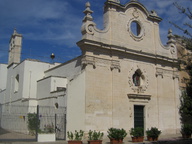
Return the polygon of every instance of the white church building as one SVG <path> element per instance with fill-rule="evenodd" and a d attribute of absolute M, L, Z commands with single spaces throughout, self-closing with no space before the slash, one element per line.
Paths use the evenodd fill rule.
<path fill-rule="evenodd" d="M 145 130 L 151 127 L 158 127 L 162 132 L 162 134 L 175 134 L 180 132 L 180 117 L 178 112 L 179 102 L 179 88 L 177 62 L 177 51 L 171 29 L 168 33 L 168 44 L 164 46 L 161 42 L 159 34 L 159 24 L 162 19 L 157 15 L 155 11 L 149 11 L 140 3 L 136 0 L 131 0 L 123 6 L 119 0 L 106 0 L 104 7 L 104 30 L 97 29 L 92 17 L 93 12 L 89 3 L 86 3 L 86 8 L 84 11 L 84 16 L 81 30 L 82 38 L 77 44 L 83 53 L 80 56 L 61 64 L 52 64 L 29 59 L 20 62 L 22 39 L 22 35 L 17 33 L 15 30 L 11 37 L 9 45 L 9 57 L 8 64 L 0 64 L 0 105 L 51 106 L 59 105 L 58 106 L 66 107 L 66 115 L 67 123 L 66 131 L 82 130 L 86 131 L 95 130 L 107 132 L 109 127 L 124 128 L 127 132 L 133 127 L 143 127 Z M 1 120 L 1 127 L 7 128 L 6 122 Z"/>

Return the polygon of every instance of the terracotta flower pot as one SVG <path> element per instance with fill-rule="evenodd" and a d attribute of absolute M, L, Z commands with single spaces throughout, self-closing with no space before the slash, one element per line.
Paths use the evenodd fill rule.
<path fill-rule="evenodd" d="M 70 140 L 69 139 L 68 144 L 82 144 L 82 141 L 74 140 Z"/>
<path fill-rule="evenodd" d="M 182 137 L 186 139 L 191 138 L 191 134 L 182 134 Z"/>
<path fill-rule="evenodd" d="M 132 137 L 132 142 L 143 142 L 144 138 L 143 136 L 141 137 Z"/>
<path fill-rule="evenodd" d="M 88 140 L 88 144 L 102 144 L 102 140 Z"/>
<path fill-rule="evenodd" d="M 150 141 L 157 141 L 158 139 L 158 137 L 153 137 L 147 136 L 147 140 Z"/>
<path fill-rule="evenodd" d="M 123 143 L 123 139 L 118 140 L 114 139 L 110 139 L 110 143 L 112 144 L 119 143 Z"/>

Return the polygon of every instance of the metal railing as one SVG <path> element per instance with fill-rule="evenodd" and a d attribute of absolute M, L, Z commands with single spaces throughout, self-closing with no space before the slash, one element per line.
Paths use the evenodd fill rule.
<path fill-rule="evenodd" d="M 51 130 L 55 132 L 56 134 L 56 139 L 66 139 L 66 107 L 61 107 L 57 108 L 48 106 L 30 106 L 10 105 L 0 105 L 0 139 L 1 141 L 6 140 L 29 140 L 36 141 L 37 136 L 36 138 L 38 132 L 41 131 Z M 35 118 L 36 122 L 32 123 L 33 127 L 31 131 L 29 124 L 29 118 L 30 114 L 35 116 Z"/>

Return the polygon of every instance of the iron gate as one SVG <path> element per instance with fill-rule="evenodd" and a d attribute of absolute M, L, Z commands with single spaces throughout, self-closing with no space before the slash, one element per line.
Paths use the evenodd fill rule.
<path fill-rule="evenodd" d="M 46 126 L 52 126 L 56 134 L 56 139 L 62 140 L 66 139 L 66 111 L 66 107 L 61 107 L 57 108 L 53 107 L 41 106 L 34 107 L 13 105 L 0 105 L 0 141 L 36 141 L 36 134 L 38 125 L 32 127 L 37 127 L 36 128 L 36 129 L 34 128 L 34 133 L 30 133 L 29 126 L 29 114 L 33 114 L 38 121 L 40 122 L 39 125 L 39 129 L 44 130 Z"/>

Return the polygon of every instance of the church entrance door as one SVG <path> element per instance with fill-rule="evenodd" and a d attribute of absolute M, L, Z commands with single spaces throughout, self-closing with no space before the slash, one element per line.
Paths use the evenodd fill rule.
<path fill-rule="evenodd" d="M 134 128 L 138 127 L 142 127 L 144 130 L 144 106 L 136 105 L 134 105 Z"/>

